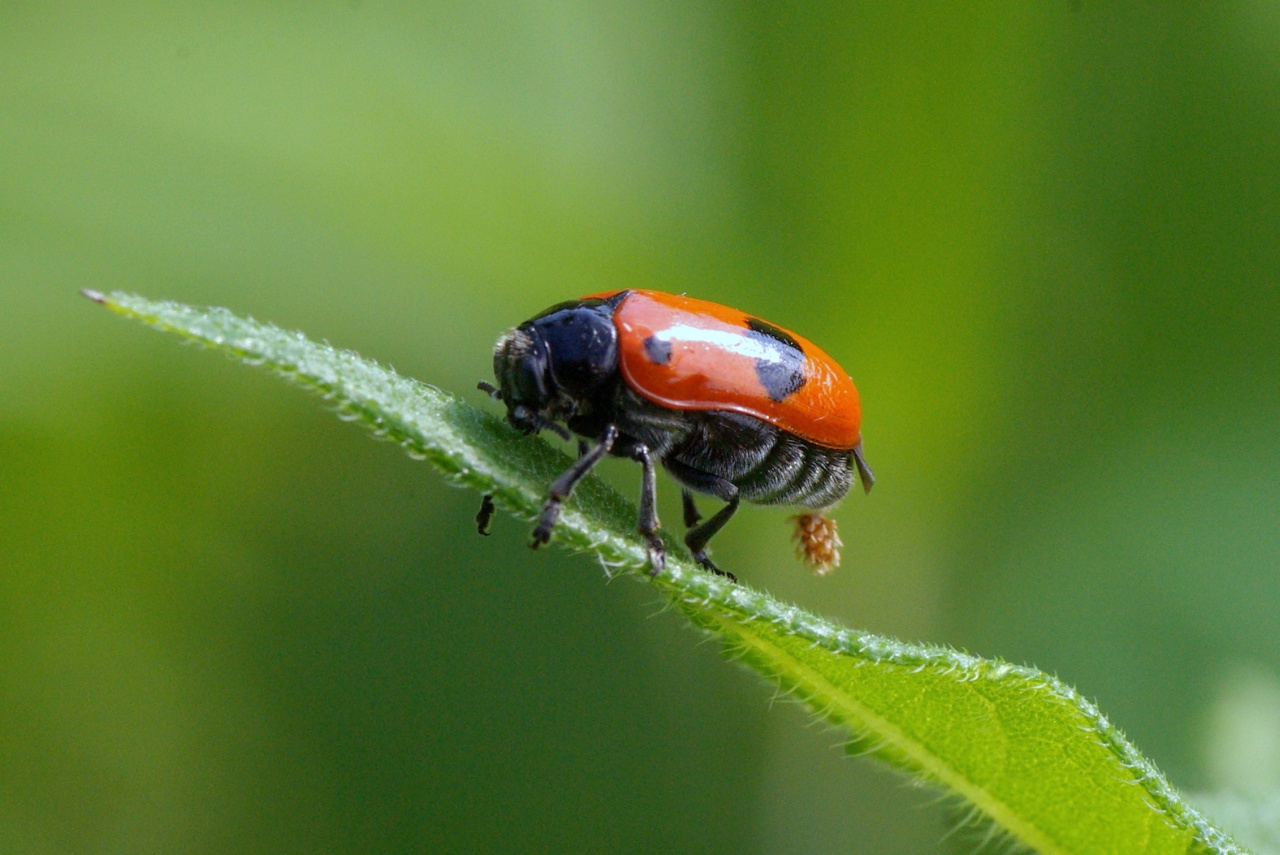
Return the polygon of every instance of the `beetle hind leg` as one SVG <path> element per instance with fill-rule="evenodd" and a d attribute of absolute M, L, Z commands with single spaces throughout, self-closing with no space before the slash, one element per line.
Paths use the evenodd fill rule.
<path fill-rule="evenodd" d="M 708 541 L 732 518 L 740 503 L 739 488 L 727 479 L 693 468 L 673 458 L 666 458 L 664 464 L 676 479 L 689 486 L 682 490 L 685 523 L 690 526 L 685 536 L 685 542 L 697 564 L 736 583 L 736 576 L 717 567 L 708 556 L 706 549 Z M 695 506 L 689 488 L 708 493 L 727 502 L 725 506 L 703 522 Z"/>
<path fill-rule="evenodd" d="M 697 525 L 702 518 L 700 513 L 697 508 L 691 491 L 687 488 L 682 488 L 683 519 L 686 529 L 691 529 Z"/>
<path fill-rule="evenodd" d="M 738 509 L 740 498 L 735 494 L 728 504 L 707 520 L 697 525 L 686 534 L 685 541 L 696 562 L 705 568 L 736 582 L 736 578 L 732 573 L 722 570 L 711 561 L 706 550 L 707 543 L 725 525 Z"/>

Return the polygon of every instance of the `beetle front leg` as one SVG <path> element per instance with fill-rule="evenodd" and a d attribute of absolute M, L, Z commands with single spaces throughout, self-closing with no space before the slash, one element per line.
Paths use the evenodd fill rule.
<path fill-rule="evenodd" d="M 616 426 L 609 424 L 605 429 L 596 446 L 592 448 L 576 460 L 573 465 L 551 484 L 548 490 L 548 498 L 542 508 L 538 522 L 533 531 L 530 547 L 536 549 L 541 545 L 549 542 L 551 533 L 560 516 L 562 501 L 569 497 L 579 481 L 611 450 L 618 434 Z"/>

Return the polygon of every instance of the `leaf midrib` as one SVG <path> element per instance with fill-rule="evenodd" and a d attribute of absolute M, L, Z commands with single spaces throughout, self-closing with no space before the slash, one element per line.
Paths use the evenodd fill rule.
<path fill-rule="evenodd" d="M 976 784 L 904 731 L 850 696 L 820 672 L 761 634 L 750 631 L 749 625 L 730 621 L 717 611 L 711 614 L 723 634 L 737 636 L 746 644 L 783 668 L 789 677 L 795 678 L 824 701 L 825 709 L 837 708 L 844 714 L 839 716 L 854 728 L 871 731 L 892 744 L 895 749 L 920 767 L 926 774 L 961 795 L 983 811 L 989 817 L 1042 855 L 1071 855 L 1071 850 L 1065 849 L 1039 827 L 1023 822 L 1017 812 L 986 789 Z"/>

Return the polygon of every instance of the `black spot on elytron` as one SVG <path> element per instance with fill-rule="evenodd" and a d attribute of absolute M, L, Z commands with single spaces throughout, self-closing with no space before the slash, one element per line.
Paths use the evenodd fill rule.
<path fill-rule="evenodd" d="M 794 350 L 801 351 L 800 345 L 791 335 L 767 322 L 753 317 L 747 317 L 745 322 L 749 329 Z"/>
<path fill-rule="evenodd" d="M 646 338 L 643 343 L 646 353 L 650 360 L 656 364 L 665 365 L 670 361 L 672 352 L 672 346 L 670 342 L 659 339 L 655 336 L 651 335 Z"/>
<path fill-rule="evenodd" d="M 770 398 L 777 402 L 781 402 L 801 388 L 807 380 L 803 375 L 803 358 L 798 363 L 789 364 L 761 359 L 756 361 L 756 373 Z"/>
<path fill-rule="evenodd" d="M 771 399 L 779 403 L 800 389 L 806 381 L 804 370 L 806 358 L 797 341 L 784 331 L 762 320 L 748 317 L 745 322 L 749 330 L 748 337 L 765 346 L 770 356 L 758 358 L 755 365 L 757 376 Z"/>

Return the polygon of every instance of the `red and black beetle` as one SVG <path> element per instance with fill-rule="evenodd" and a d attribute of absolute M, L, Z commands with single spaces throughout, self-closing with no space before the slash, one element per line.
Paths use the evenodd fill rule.
<path fill-rule="evenodd" d="M 830 356 L 802 337 L 731 307 L 657 291 L 625 290 L 594 294 L 555 305 L 501 336 L 494 350 L 495 386 L 482 382 L 479 386 L 506 405 L 508 423 L 526 434 L 548 429 L 568 439 L 573 433 L 596 442 L 579 441 L 579 459 L 551 485 L 531 542 L 534 548 L 548 541 L 564 502 L 579 481 L 607 454 L 635 459 L 643 468 L 638 529 L 648 542 L 653 573 L 665 564 L 655 498 L 655 459 L 682 485 L 686 544 L 700 565 L 727 576 L 707 557 L 707 543 L 734 515 L 741 500 L 827 509 L 848 493 L 855 470 L 866 492 L 875 479 L 862 454 L 859 396 L 851 379 Z M 806 558 L 822 573 L 838 563 L 838 541 L 833 524 L 818 514 L 803 515 L 798 532 Z M 691 492 L 713 495 L 728 504 L 702 521 Z M 493 506 L 488 496 L 477 519 L 482 534 L 486 530 Z"/>

